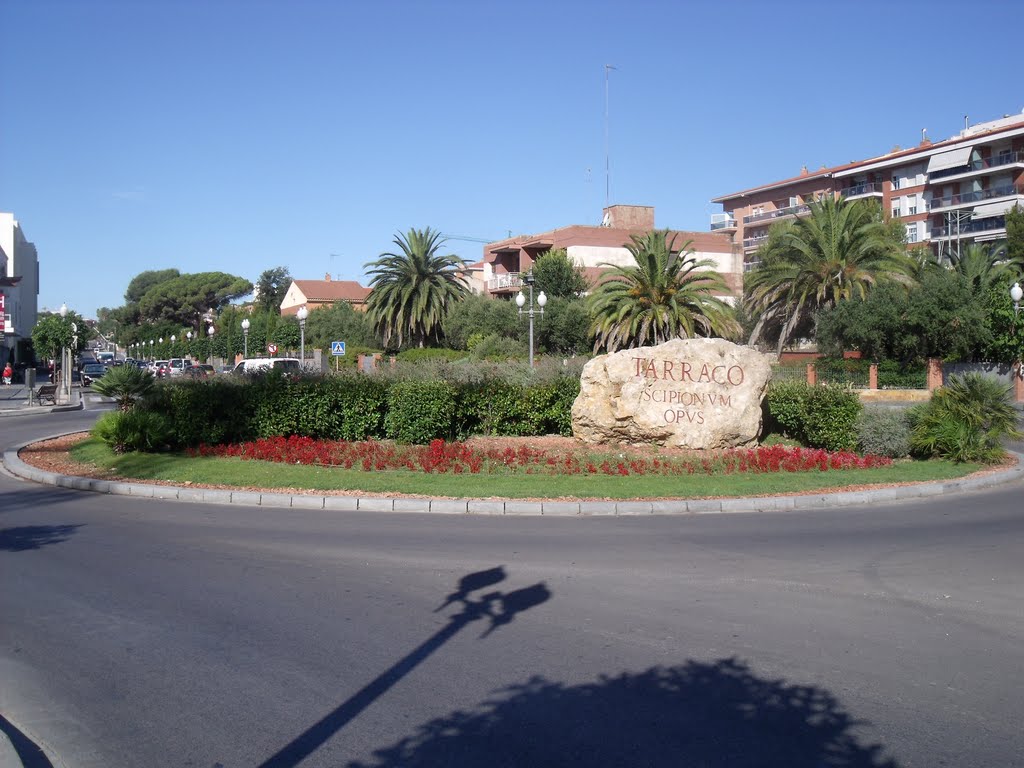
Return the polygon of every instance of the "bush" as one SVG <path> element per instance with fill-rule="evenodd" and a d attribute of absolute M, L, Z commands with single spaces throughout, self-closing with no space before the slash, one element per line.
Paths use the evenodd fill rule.
<path fill-rule="evenodd" d="M 91 432 L 93 436 L 108 444 L 115 453 L 138 452 L 155 452 L 166 449 L 171 444 L 171 431 L 167 420 L 158 413 L 136 409 L 126 411 L 113 411 L 106 414 L 96 422 Z"/>
<path fill-rule="evenodd" d="M 903 364 L 893 360 L 884 360 L 878 363 L 878 389 L 927 389 L 927 366 L 920 363 Z"/>
<path fill-rule="evenodd" d="M 1000 441 L 1005 438 L 1018 439 L 1024 436 L 1017 428 L 1017 413 L 1012 400 L 1012 388 L 997 380 L 974 372 L 960 376 L 953 376 L 946 385 L 935 391 L 930 402 L 911 409 L 911 449 L 916 455 L 944 458 L 958 462 L 978 461 L 992 463 L 1001 460 L 1005 454 Z"/>
<path fill-rule="evenodd" d="M 806 403 L 804 430 L 806 440 L 809 447 L 820 448 L 830 451 L 851 451 L 856 448 L 857 440 L 856 422 L 863 408 L 856 393 L 844 387 L 836 385 L 819 385 L 811 389 L 811 394 Z"/>
<path fill-rule="evenodd" d="M 455 361 L 433 359 L 415 363 L 400 363 L 370 374 L 351 372 L 327 375 L 235 377 L 227 376 L 203 380 L 177 379 L 158 383 L 142 407 L 167 417 L 174 447 L 238 443 L 266 437 L 298 435 L 319 439 L 364 440 L 391 436 L 403 442 L 428 442 L 433 438 L 462 439 L 475 434 L 509 435 L 571 434 L 571 406 L 579 390 L 579 370 L 584 360 L 541 360 L 532 372 L 524 362 L 475 363 L 467 359 Z"/>
<path fill-rule="evenodd" d="M 442 360 L 451 361 L 460 359 L 466 357 L 467 352 L 443 348 L 411 348 L 398 353 L 396 356 L 397 361 L 404 363 L 417 363 L 429 360 Z"/>
<path fill-rule="evenodd" d="M 394 384 L 388 393 L 387 412 L 384 421 L 386 435 L 400 443 L 424 444 L 436 439 L 449 439 L 453 437 L 456 409 L 456 392 L 454 386 L 442 381 L 408 381 Z"/>
<path fill-rule="evenodd" d="M 906 409 L 890 409 L 870 408 L 864 410 L 857 421 L 857 449 L 862 453 L 897 458 L 906 457 L 910 452 L 910 425 Z"/>
<path fill-rule="evenodd" d="M 766 398 L 767 417 L 764 431 L 768 433 L 779 431 L 785 436 L 799 441 L 808 446 L 832 451 L 851 450 L 855 448 L 857 440 L 856 421 L 862 407 L 856 394 L 844 387 L 837 385 L 810 386 L 806 382 L 784 381 L 770 385 Z"/>
<path fill-rule="evenodd" d="M 781 432 L 784 436 L 804 442 L 804 425 L 806 417 L 806 403 L 812 388 L 804 381 L 790 380 L 771 383 L 766 393 L 765 404 L 767 413 L 765 432 Z"/>

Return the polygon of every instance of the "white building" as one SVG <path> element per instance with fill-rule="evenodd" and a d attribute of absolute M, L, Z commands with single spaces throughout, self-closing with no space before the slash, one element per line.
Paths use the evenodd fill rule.
<path fill-rule="evenodd" d="M 11 358 L 12 350 L 16 362 L 21 362 L 24 352 L 19 350 L 19 341 L 30 338 L 37 319 L 39 284 L 39 267 L 36 247 L 25 238 L 18 222 L 12 213 L 0 212 L 0 293 L 4 297 L 2 346 L 0 367 Z"/>

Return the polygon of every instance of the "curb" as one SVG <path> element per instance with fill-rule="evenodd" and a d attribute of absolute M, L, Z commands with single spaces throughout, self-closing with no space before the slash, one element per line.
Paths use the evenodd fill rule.
<path fill-rule="evenodd" d="M 351 512 L 358 511 L 448 514 L 580 517 L 587 516 L 683 515 L 790 511 L 894 501 L 981 490 L 1024 478 L 1024 466 L 1018 453 L 1018 464 L 1011 468 L 976 477 L 867 490 L 789 496 L 639 501 L 534 501 L 482 499 L 384 498 L 221 490 L 103 480 L 53 473 L 28 465 L 19 458 L 18 452 L 29 444 L 59 437 L 66 433 L 31 440 L 4 452 L 3 464 L 13 475 L 41 484 L 106 494 L 173 501 Z"/>

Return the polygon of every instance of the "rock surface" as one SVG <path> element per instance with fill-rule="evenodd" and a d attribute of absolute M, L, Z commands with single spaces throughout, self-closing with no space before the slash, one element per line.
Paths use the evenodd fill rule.
<path fill-rule="evenodd" d="M 769 360 L 756 350 L 719 339 L 679 339 L 657 346 L 625 350 L 593 359 L 583 368 L 580 392 L 572 408 L 573 435 L 587 443 L 621 442 L 642 443 L 697 449 L 710 449 L 744 446 L 755 443 L 761 427 L 761 404 L 771 373 Z"/>

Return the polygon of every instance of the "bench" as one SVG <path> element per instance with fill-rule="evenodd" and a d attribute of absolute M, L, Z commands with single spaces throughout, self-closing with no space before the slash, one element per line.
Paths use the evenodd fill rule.
<path fill-rule="evenodd" d="M 43 384 L 35 390 L 35 395 L 39 403 L 42 404 L 44 400 L 48 400 L 56 405 L 57 384 Z"/>

